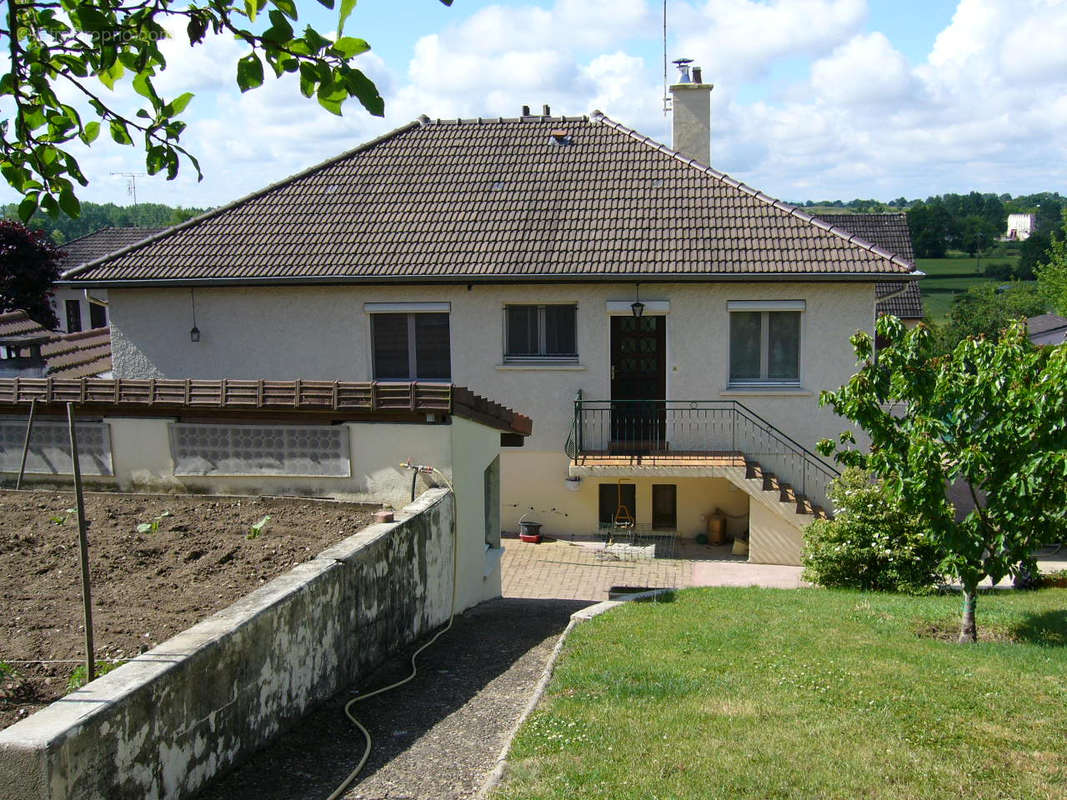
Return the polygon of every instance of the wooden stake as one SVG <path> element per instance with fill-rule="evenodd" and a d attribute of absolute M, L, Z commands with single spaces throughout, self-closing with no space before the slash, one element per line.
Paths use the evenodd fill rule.
<path fill-rule="evenodd" d="M 36 397 L 31 402 L 23 450 L 21 459 L 20 468 L 16 484 L 16 490 L 20 489 L 22 480 L 24 476 L 30 443 L 35 409 Z"/>
<path fill-rule="evenodd" d="M 85 637 L 85 646 L 87 683 L 95 679 L 95 666 L 90 576 L 88 556 L 88 545 L 81 477 L 74 417 L 73 403 L 67 403 L 68 423 L 76 498 L 76 508 L 78 524 L 82 583 Z"/>

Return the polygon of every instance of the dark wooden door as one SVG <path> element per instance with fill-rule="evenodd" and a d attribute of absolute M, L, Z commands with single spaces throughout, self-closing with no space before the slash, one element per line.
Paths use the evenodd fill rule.
<path fill-rule="evenodd" d="M 612 450 L 639 452 L 664 449 L 666 369 L 666 319 L 662 316 L 635 317 L 631 316 L 612 316 L 611 321 L 611 389 L 612 411 Z"/>

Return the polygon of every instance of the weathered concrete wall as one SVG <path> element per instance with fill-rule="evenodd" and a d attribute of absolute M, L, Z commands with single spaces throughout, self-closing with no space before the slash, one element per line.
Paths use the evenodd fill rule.
<path fill-rule="evenodd" d="M 217 773 L 282 731 L 309 708 L 367 672 L 390 653 L 445 622 L 451 611 L 453 556 L 453 496 L 443 490 L 429 490 L 404 510 L 398 523 L 370 526 L 185 632 L 0 733 L 0 784 L 4 800 L 60 800 L 79 798 L 179 798 L 189 796 Z"/>

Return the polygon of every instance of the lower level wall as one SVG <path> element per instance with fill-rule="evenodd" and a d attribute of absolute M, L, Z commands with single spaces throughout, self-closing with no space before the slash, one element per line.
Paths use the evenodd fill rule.
<path fill-rule="evenodd" d="M 0 733 L 0 782 L 5 800 L 65 800 L 69 798 L 180 798 L 189 796 L 216 774 L 271 739 L 313 706 L 367 672 L 389 654 L 448 620 L 453 593 L 453 494 L 432 489 L 403 510 L 400 522 L 370 526 L 208 619 Z"/>
<path fill-rule="evenodd" d="M 753 502 L 751 506 L 749 552 L 749 561 L 755 563 L 793 565 L 800 565 L 802 560 L 803 544 L 803 532 L 801 528 L 786 521 L 782 515 L 776 514 L 758 502 Z"/>
<path fill-rule="evenodd" d="M 573 485 L 578 491 L 572 491 L 565 482 L 569 460 L 563 453 L 518 450 L 502 452 L 502 524 L 505 529 L 515 531 L 522 516 L 528 513 L 528 519 L 542 523 L 544 534 L 553 536 L 588 535 L 597 533 L 599 521 L 600 485 L 616 486 L 619 479 L 607 476 L 602 478 L 584 477 Z M 707 517 L 717 509 L 727 515 L 727 531 L 732 536 L 742 535 L 748 530 L 748 494 L 723 477 L 682 477 L 664 475 L 624 477 L 622 482 L 635 485 L 636 509 L 632 509 L 638 524 L 652 524 L 652 487 L 656 484 L 672 484 L 676 486 L 677 530 L 681 537 L 690 539 L 707 530 Z"/>

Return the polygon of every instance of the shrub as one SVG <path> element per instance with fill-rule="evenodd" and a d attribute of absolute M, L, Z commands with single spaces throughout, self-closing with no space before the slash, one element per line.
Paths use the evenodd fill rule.
<path fill-rule="evenodd" d="M 929 539 L 914 518 L 904 513 L 886 497 L 879 482 L 873 480 L 862 470 L 849 468 L 827 488 L 835 513 L 834 520 L 815 520 L 805 530 L 804 579 L 826 587 L 917 593 L 929 591 L 939 582 L 938 568 L 939 559 Z"/>
<path fill-rule="evenodd" d="M 984 265 L 983 272 L 985 277 L 1001 281 L 1006 281 L 1011 280 L 1014 276 L 1014 272 L 1013 265 L 1009 262 L 990 262 Z"/>

